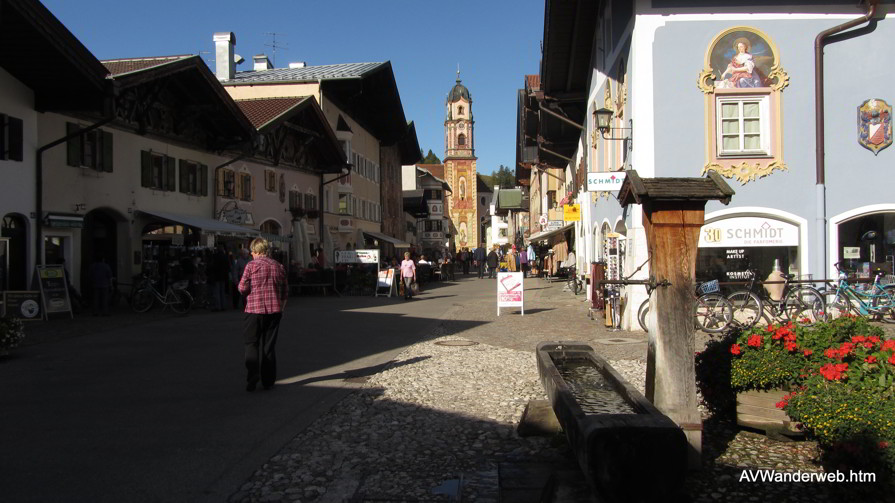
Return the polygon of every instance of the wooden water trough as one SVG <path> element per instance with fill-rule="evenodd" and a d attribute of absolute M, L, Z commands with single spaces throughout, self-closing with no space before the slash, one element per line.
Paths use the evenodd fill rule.
<path fill-rule="evenodd" d="M 637 502 L 670 501 L 681 491 L 687 468 L 687 440 L 683 432 L 675 423 L 656 408 L 588 345 L 581 342 L 544 342 L 537 345 L 536 353 L 540 378 L 555 413 L 576 456 L 580 467 L 601 500 L 616 502 Z M 581 407 L 580 388 L 589 384 L 568 382 L 563 376 L 564 369 L 571 365 L 591 367 L 597 373 L 602 387 L 614 393 L 624 412 L 588 412 L 589 406 Z"/>

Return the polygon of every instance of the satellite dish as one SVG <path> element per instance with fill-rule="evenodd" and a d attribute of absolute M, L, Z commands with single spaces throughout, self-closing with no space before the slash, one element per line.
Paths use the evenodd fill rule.
<path fill-rule="evenodd" d="M 245 61 L 243 57 L 238 54 L 234 54 L 234 62 L 237 66 Z"/>

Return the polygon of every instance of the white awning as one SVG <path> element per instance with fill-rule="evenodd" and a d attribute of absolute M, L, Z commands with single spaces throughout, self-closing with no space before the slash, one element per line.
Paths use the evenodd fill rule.
<path fill-rule="evenodd" d="M 370 237 L 388 242 L 393 244 L 397 248 L 409 248 L 410 244 L 401 240 L 397 238 L 386 235 L 381 233 L 369 231 L 361 231 L 366 235 Z"/>
<path fill-rule="evenodd" d="M 138 213 L 173 223 L 198 228 L 204 232 L 222 235 L 249 236 L 258 236 L 261 234 L 259 230 L 232 224 L 214 219 L 188 215 L 184 215 L 153 211 L 137 210 Z"/>
<path fill-rule="evenodd" d="M 529 242 L 534 242 L 543 240 L 563 232 L 570 229 L 574 227 L 575 223 L 574 222 L 566 225 L 557 229 L 548 231 L 544 231 L 532 235 L 526 240 Z"/>

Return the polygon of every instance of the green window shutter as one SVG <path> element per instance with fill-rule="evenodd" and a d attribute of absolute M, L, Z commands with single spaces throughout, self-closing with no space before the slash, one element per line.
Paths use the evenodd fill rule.
<path fill-rule="evenodd" d="M 82 137 L 78 136 L 67 140 L 67 165 L 75 167 L 80 167 L 81 163 L 81 143 Z M 76 132 L 81 128 L 77 124 L 71 123 L 66 123 L 66 130 L 67 136 Z"/>
<path fill-rule="evenodd" d="M 176 191 L 176 161 L 174 157 L 165 156 L 165 175 L 164 190 L 169 191 Z"/>
<path fill-rule="evenodd" d="M 7 118 L 7 128 L 8 146 L 6 144 L 7 158 L 13 161 L 22 161 L 23 159 L 24 148 L 23 141 L 23 121 L 24 120 L 9 116 Z"/>
<path fill-rule="evenodd" d="M 200 180 L 200 193 L 203 197 L 208 195 L 208 169 L 207 165 L 202 164 L 200 167 L 199 182 Z"/>
<path fill-rule="evenodd" d="M 184 159 L 180 159 L 178 165 L 179 163 L 179 175 L 180 193 L 188 193 L 188 173 L 187 164 Z"/>
<path fill-rule="evenodd" d="M 151 156 L 150 152 L 146 151 L 141 151 L 141 187 L 152 187 L 152 177 Z"/>
<path fill-rule="evenodd" d="M 101 131 L 102 145 L 102 171 L 113 173 L 113 137 L 112 133 L 105 131 Z"/>

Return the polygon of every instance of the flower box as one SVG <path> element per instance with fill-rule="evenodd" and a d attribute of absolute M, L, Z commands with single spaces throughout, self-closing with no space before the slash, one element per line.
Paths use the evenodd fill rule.
<path fill-rule="evenodd" d="M 801 424 L 794 421 L 781 409 L 775 405 L 782 401 L 788 392 L 781 389 L 766 390 L 751 390 L 737 393 L 736 400 L 736 409 L 737 423 L 742 426 L 763 430 L 768 437 L 777 439 L 791 437 L 800 437 L 804 435 L 800 428 Z"/>

